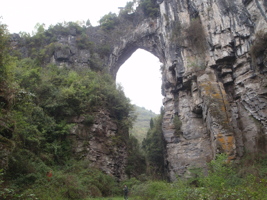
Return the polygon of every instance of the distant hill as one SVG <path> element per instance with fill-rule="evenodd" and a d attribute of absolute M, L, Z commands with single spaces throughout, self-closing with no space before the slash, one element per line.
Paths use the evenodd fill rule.
<path fill-rule="evenodd" d="M 144 107 L 140 107 L 135 105 L 135 110 L 137 117 L 137 118 L 133 126 L 133 129 L 130 130 L 130 134 L 131 134 L 137 138 L 139 142 L 143 142 L 142 141 L 146 136 L 146 134 L 150 126 L 150 119 L 155 117 L 158 115 L 156 114 L 150 110 L 145 109 Z"/>

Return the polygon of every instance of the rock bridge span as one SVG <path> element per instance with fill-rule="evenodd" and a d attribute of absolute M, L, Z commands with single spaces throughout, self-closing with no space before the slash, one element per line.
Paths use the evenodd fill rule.
<path fill-rule="evenodd" d="M 266 64 L 262 67 L 257 66 L 251 67 L 251 59 L 249 50 L 256 33 L 267 25 L 262 13 L 264 9 L 259 9 L 259 6 L 265 7 L 257 1 L 206 1 L 193 0 L 189 1 L 164 0 L 159 2 L 160 10 L 160 16 L 155 19 L 144 19 L 126 34 L 122 36 L 114 46 L 108 65 L 111 74 L 115 78 L 120 67 L 138 48 L 143 49 L 151 53 L 159 59 L 163 65 L 162 80 L 164 112 L 162 127 L 166 148 L 165 163 L 170 179 L 174 180 L 176 175 L 183 176 L 187 175 L 189 167 L 205 167 L 207 162 L 214 158 L 217 153 L 227 153 L 230 160 L 238 157 L 242 157 L 245 151 L 253 153 L 260 151 L 266 151 L 266 145 L 258 145 L 266 142 L 267 126 L 267 103 L 266 92 L 262 92 L 265 83 L 263 74 L 266 73 Z M 205 35 L 205 47 L 200 52 L 197 47 L 202 30 Z M 175 125 L 175 117 L 181 121 L 180 131 Z"/>

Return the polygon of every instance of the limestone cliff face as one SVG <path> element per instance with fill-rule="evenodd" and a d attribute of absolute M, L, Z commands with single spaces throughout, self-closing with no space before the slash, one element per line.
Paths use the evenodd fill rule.
<path fill-rule="evenodd" d="M 126 178 L 125 170 L 127 154 L 127 148 L 125 143 L 120 140 L 118 133 L 119 128 L 116 122 L 114 122 L 114 119 L 110 118 L 108 111 L 103 110 L 99 110 L 96 114 L 93 124 L 89 126 L 83 123 L 84 119 L 83 117 L 75 118 L 71 121 L 76 124 L 73 128 L 71 132 L 70 137 L 73 142 L 73 153 L 80 159 L 90 160 L 90 166 L 95 167 L 106 173 L 117 178 L 121 180 Z"/>
<path fill-rule="evenodd" d="M 175 180 L 176 175 L 183 176 L 189 175 L 188 168 L 193 167 L 205 167 L 206 163 L 215 157 L 217 153 L 227 153 L 230 159 L 237 159 L 243 156 L 245 152 L 257 153 L 262 151 L 266 153 L 267 117 L 267 85 L 266 76 L 267 70 L 266 51 L 260 56 L 253 58 L 250 50 L 257 33 L 261 31 L 267 32 L 266 1 L 252 0 L 248 1 L 242 0 L 162 0 L 158 2 L 160 9 L 160 16 L 155 19 L 144 19 L 127 34 L 121 37 L 119 42 L 115 46 L 109 60 L 110 73 L 115 77 L 120 66 L 138 48 L 145 49 L 159 58 L 163 65 L 162 77 L 163 83 L 164 107 L 165 113 L 162 127 L 166 144 L 166 167 L 171 180 Z M 178 116 L 182 124 L 180 135 L 175 134 L 174 116 Z"/>
<path fill-rule="evenodd" d="M 216 154 L 224 152 L 228 154 L 229 160 L 241 158 L 246 153 L 267 152 L 267 82 L 266 78 L 267 68 L 267 51 L 265 47 L 259 51 L 255 48 L 255 39 L 262 33 L 267 32 L 267 0 L 157 0 L 161 14 L 156 18 L 149 18 L 139 9 L 119 22 L 115 29 L 109 32 L 105 32 L 99 27 L 91 27 L 87 29 L 87 34 L 97 46 L 108 44 L 112 49 L 112 53 L 101 57 L 95 52 L 84 49 L 78 48 L 77 43 L 78 34 L 73 29 L 69 34 L 56 37 L 58 45 L 49 58 L 49 61 L 65 67 L 93 67 L 94 59 L 101 60 L 103 68 L 107 67 L 114 78 L 121 65 L 139 48 L 150 52 L 160 59 L 162 66 L 162 92 L 164 96 L 164 115 L 162 128 L 166 147 L 165 161 L 167 172 L 171 180 L 175 180 L 175 176 L 189 176 L 189 167 L 205 167 L 207 162 L 215 158 Z M 125 177 L 124 170 L 127 158 L 126 146 L 118 144 L 116 134 L 119 130 L 116 123 L 109 116 L 108 111 L 99 110 L 92 126 L 88 127 L 82 123 L 83 119 L 72 119 L 77 124 L 72 131 L 74 142 L 73 151 L 79 156 L 90 160 L 92 164 L 121 179 Z M 175 121 L 178 117 L 182 124 L 180 131 L 175 130 Z M 27 50 L 23 48 L 23 55 L 27 56 Z M 253 54 L 252 48 L 259 53 Z"/>

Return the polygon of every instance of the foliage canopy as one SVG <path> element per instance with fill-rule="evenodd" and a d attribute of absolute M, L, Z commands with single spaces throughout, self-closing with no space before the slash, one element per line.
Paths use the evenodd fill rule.
<path fill-rule="evenodd" d="M 133 118 L 129 115 L 133 109 L 129 99 L 125 97 L 122 87 L 117 87 L 113 79 L 109 74 L 89 69 L 73 69 L 57 66 L 53 64 L 46 64 L 45 57 L 49 48 L 55 45 L 53 31 L 58 28 L 57 33 L 64 34 L 66 29 L 75 29 L 76 33 L 83 37 L 83 30 L 74 24 L 70 24 L 66 27 L 58 25 L 45 31 L 43 24 L 36 27 L 37 31 L 34 36 L 23 35 L 25 43 L 30 50 L 29 57 L 25 58 L 12 52 L 9 46 L 9 36 L 5 25 L 0 24 L 0 59 L 1 69 L 0 74 L 1 78 L 0 83 L 0 145 L 5 145 L 5 150 L 10 152 L 8 166 L 4 172 L 4 184 L 1 173 L 0 185 L 1 198 L 8 199 L 38 199 L 33 193 L 42 199 L 53 198 L 44 192 L 43 188 L 48 188 L 55 199 L 79 199 L 89 196 L 95 196 L 110 195 L 115 193 L 116 183 L 113 178 L 97 170 L 88 168 L 89 164 L 84 164 L 72 155 L 72 144 L 68 137 L 70 131 L 75 124 L 71 118 L 78 116 L 84 116 L 84 122 L 85 126 L 91 126 L 94 121 L 95 113 L 102 109 L 106 110 L 110 113 L 110 117 L 117 122 L 119 129 L 126 130 L 131 127 Z M 54 178 L 50 186 L 45 177 L 46 172 L 52 169 L 54 173 Z M 67 169 L 69 165 L 74 166 L 80 162 L 79 170 Z M 121 130 L 116 133 L 122 137 L 127 136 L 127 132 Z M 57 192 L 54 188 L 62 188 L 61 190 Z M 53 42 L 46 47 L 47 42 Z"/>

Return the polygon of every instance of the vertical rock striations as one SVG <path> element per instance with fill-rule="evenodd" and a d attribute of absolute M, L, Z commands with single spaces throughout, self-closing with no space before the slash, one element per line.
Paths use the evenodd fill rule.
<path fill-rule="evenodd" d="M 125 170 L 127 154 L 127 148 L 125 143 L 118 134 L 119 129 L 121 129 L 115 121 L 115 120 L 111 118 L 109 112 L 105 110 L 101 110 L 94 114 L 96 115 L 93 123 L 88 126 L 84 122 L 85 119 L 83 117 L 75 118 L 71 121 L 76 124 L 73 128 L 71 132 L 70 137 L 73 142 L 73 153 L 80 159 L 90 160 L 90 166 L 95 167 L 108 174 L 117 178 L 121 180 L 126 178 Z"/>
<path fill-rule="evenodd" d="M 49 58 L 50 62 L 67 67 L 87 67 L 94 68 L 94 63 L 101 66 L 98 70 L 102 70 L 107 66 L 114 79 L 121 65 L 139 48 L 146 50 L 157 56 L 162 64 L 162 92 L 164 96 L 164 114 L 162 127 L 166 146 L 165 164 L 170 180 L 175 180 L 176 176 L 190 176 L 189 168 L 194 167 L 205 168 L 207 162 L 215 158 L 217 153 L 227 153 L 229 160 L 238 159 L 246 153 L 267 152 L 267 82 L 266 78 L 267 68 L 267 5 L 266 0 L 160 0 L 152 2 L 157 2 L 160 11 L 158 16 L 147 17 L 141 7 L 137 8 L 136 12 L 130 14 L 124 13 L 125 17 L 120 17 L 118 25 L 107 32 L 98 27 L 90 27 L 86 29 L 86 34 L 80 34 L 73 30 L 69 33 L 57 36 L 54 50 Z M 125 143 L 121 146 L 115 133 L 119 130 L 116 126 L 115 120 L 109 117 L 108 111 L 99 110 L 98 116 L 91 127 L 87 127 L 81 123 L 84 119 L 73 119 L 77 125 L 73 130 L 74 142 L 74 152 L 78 155 L 92 161 L 92 165 L 99 167 L 105 172 L 116 176 L 120 179 L 125 177 L 124 169 L 126 165 L 127 156 Z M 96 47 L 105 46 L 111 47 L 111 53 L 100 48 Z M 22 55 L 27 56 L 27 48 L 21 47 Z M 88 39 L 95 44 L 95 48 L 90 50 L 91 44 Z M 181 125 L 176 126 L 177 119 Z M 92 51 L 96 49 L 100 52 Z"/>
<path fill-rule="evenodd" d="M 227 153 L 229 160 L 240 158 L 245 152 L 256 153 L 266 150 L 267 118 L 267 83 L 265 78 L 267 70 L 266 59 L 267 52 L 265 47 L 257 55 L 252 51 L 255 39 L 262 33 L 267 33 L 266 6 L 265 1 L 223 0 L 218 1 L 212 0 L 190 0 L 186 1 L 174 0 L 158 1 L 160 9 L 160 16 L 155 19 L 145 19 L 129 33 L 121 38 L 121 42 L 114 47 L 109 63 L 110 71 L 115 78 L 120 65 L 137 49 L 141 48 L 150 52 L 159 58 L 163 65 L 162 77 L 163 83 L 164 107 L 165 111 L 163 125 L 164 138 L 166 142 L 166 166 L 171 180 L 175 180 L 176 175 L 183 176 L 190 175 L 188 169 L 192 167 L 205 167 L 206 163 L 215 157 L 217 153 Z M 182 124 L 178 134 L 175 129 L 174 120 L 177 115 Z"/>

